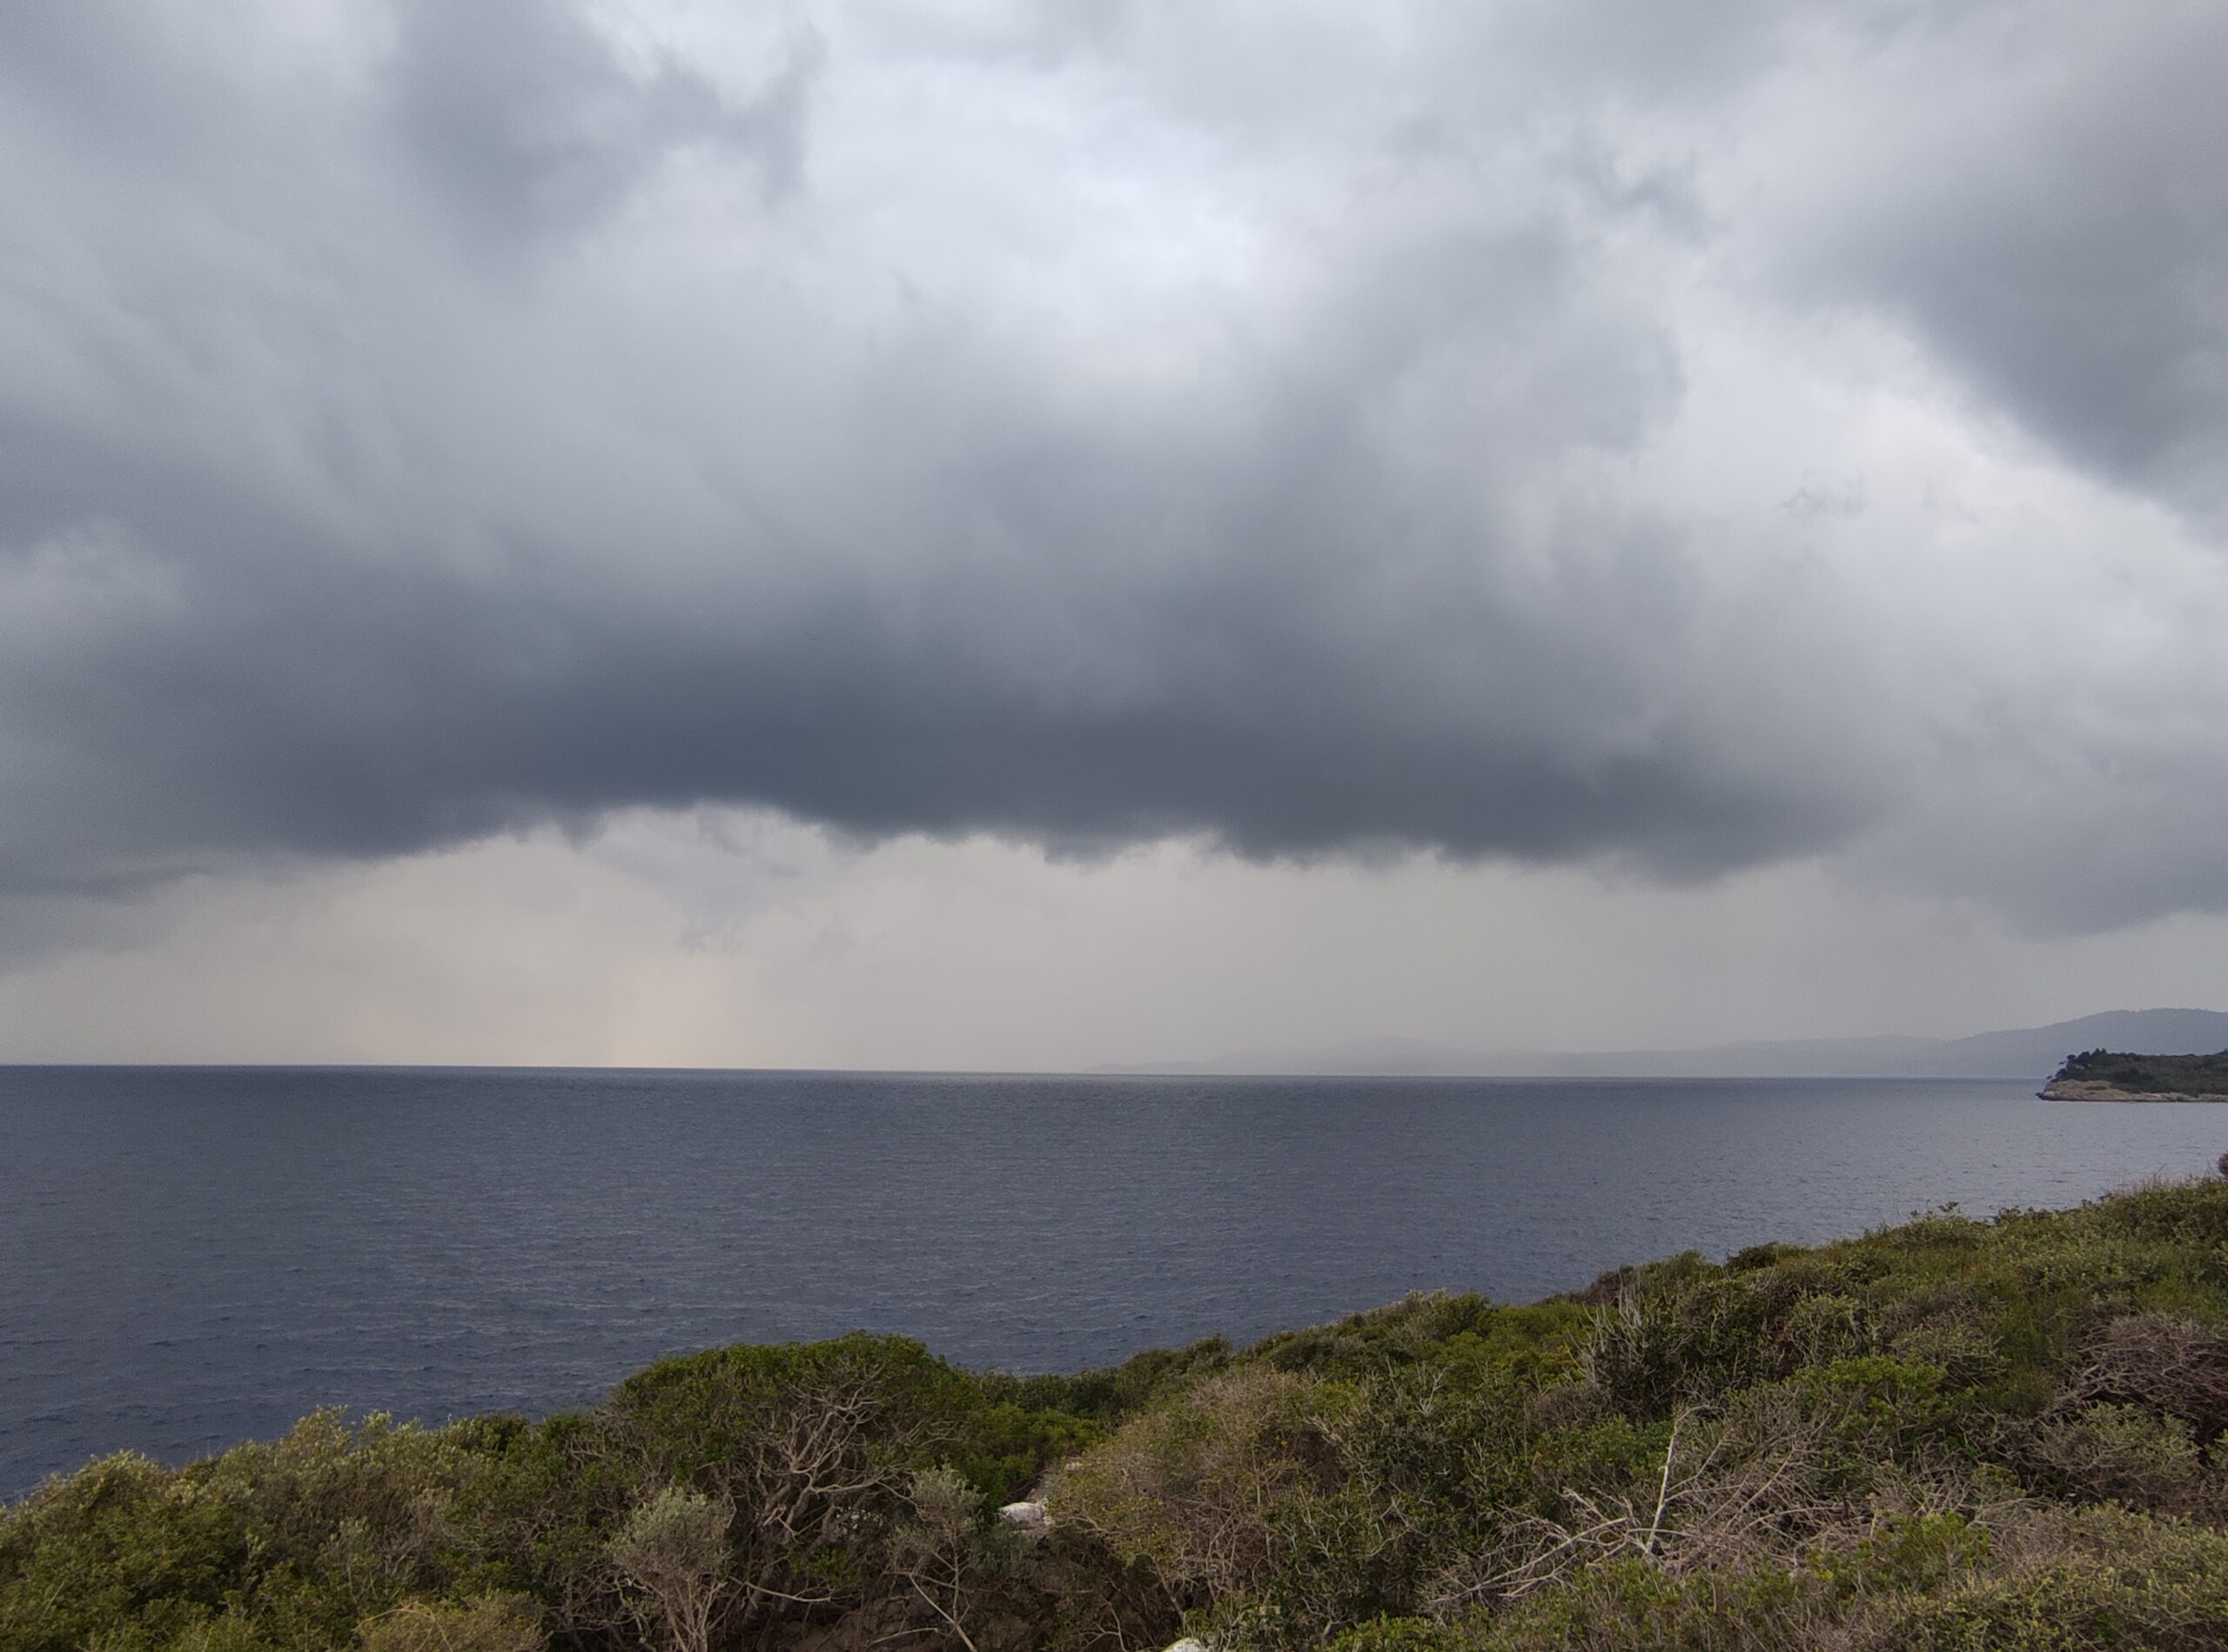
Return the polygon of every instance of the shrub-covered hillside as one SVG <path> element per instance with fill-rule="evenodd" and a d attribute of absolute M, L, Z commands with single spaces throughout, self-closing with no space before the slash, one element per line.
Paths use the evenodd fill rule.
<path fill-rule="evenodd" d="M 1222 1646 L 1366 1649 L 2224 1647 L 2228 1638 L 2228 1180 L 2140 1188 L 2071 1212 L 1935 1216 L 1819 1249 L 1762 1246 L 1713 1266 L 1693 1254 L 1607 1277 L 1577 1296 L 1515 1308 L 1467 1297 L 1426 1297 L 1239 1351 L 1217 1341 L 1076 1376 L 1018 1379 L 965 1373 L 895 1338 L 718 1350 L 652 1367 L 590 1411 L 537 1422 L 496 1416 L 433 1429 L 319 1414 L 290 1434 L 173 1471 L 125 1454 L 55 1480 L 0 1517 L 0 1649 L 364 1648 L 369 1652 L 526 1652 L 534 1648 L 1140 1649 L 1195 1632 Z M 995 1514 L 1036 1487 L 1050 1507 L 1041 1534 Z"/>
<path fill-rule="evenodd" d="M 2068 1057 L 2050 1079 L 2047 1088 L 2090 1085 L 2131 1095 L 2158 1094 L 2228 1098 L 2228 1051 L 2211 1055 L 2144 1056 L 2097 1049 Z"/>

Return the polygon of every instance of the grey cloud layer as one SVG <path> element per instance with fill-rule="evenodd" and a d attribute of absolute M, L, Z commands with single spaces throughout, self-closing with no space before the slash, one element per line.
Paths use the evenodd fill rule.
<path fill-rule="evenodd" d="M 1995 665 L 1945 684 L 1863 572 L 1863 542 L 1824 554 L 1800 509 L 1801 454 L 1768 496 L 1701 501 L 1663 474 L 1718 366 L 1708 298 L 1741 268 L 1793 328 L 1836 312 L 1886 314 L 2071 470 L 2205 520 L 2217 497 L 2221 206 L 2198 67 L 2228 65 L 2208 14 L 2165 7 L 2097 55 L 2040 8 L 1972 8 L 1961 32 L 1871 10 L 1696 8 L 1675 51 L 1636 52 L 1616 8 L 1417 8 L 1381 31 L 1242 8 L 1083 7 L 1029 15 L 835 7 L 753 38 L 619 34 L 589 14 L 508 0 L 486 7 L 340 8 L 240 49 L 91 6 L 8 22 L 0 144 L 0 885 L 21 892 L 106 889 L 258 856 L 380 856 L 628 805 L 747 801 L 864 834 L 988 830 L 1080 849 L 1198 832 L 1256 856 L 1391 847 L 1629 863 L 1676 878 L 1876 840 L 1898 875 L 2089 923 L 2051 892 L 2080 835 L 2009 856 L 1976 847 L 2054 774 L 2070 789 L 2131 756 L 2078 688 L 2027 708 Z M 1746 174 L 1736 129 L 1791 75 L 1866 91 L 1865 63 L 1955 80 L 1996 30 L 2039 86 L 1981 87 L 1983 138 L 1923 188 L 1842 155 L 1843 215 Z M 2149 910 L 2228 903 L 2228 866 L 2199 829 L 2223 788 L 2203 734 L 2137 755 L 2160 823 L 2115 897 Z M 2116 671 L 2097 692 L 2207 704 L 2219 675 L 2170 625 L 2159 673 Z M 1976 752 L 1930 708 L 2010 696 L 2003 728 Z M 2034 207 L 2022 167 L 2065 178 L 2059 218 Z"/>
<path fill-rule="evenodd" d="M 2111 29 L 2044 7 L 2006 13 L 1975 32 L 1997 53 L 1994 74 L 1978 75 L 1969 59 L 1938 57 L 1939 39 L 1922 30 L 1888 45 L 1893 104 L 1862 112 L 1841 137 L 1870 174 L 1836 200 L 1841 221 L 1824 225 L 1802 260 L 1816 288 L 1909 316 L 1926 339 L 2005 408 L 2082 465 L 2216 514 L 2228 507 L 2220 455 L 2228 446 L 2228 194 L 2217 158 L 2228 150 L 2228 108 L 2218 97 L 2219 72 L 2228 59 L 2228 14 L 2212 7 L 2165 4 L 2134 8 Z"/>

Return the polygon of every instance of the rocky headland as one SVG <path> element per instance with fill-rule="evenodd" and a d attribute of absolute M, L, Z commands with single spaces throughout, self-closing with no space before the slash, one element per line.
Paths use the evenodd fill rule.
<path fill-rule="evenodd" d="M 2211 1055 L 2145 1056 L 2097 1050 L 2070 1056 L 2037 1095 L 2045 1099 L 2114 1102 L 2228 1102 L 2228 1051 Z"/>
<path fill-rule="evenodd" d="M 2228 1094 L 2174 1091 L 2132 1090 L 2098 1081 L 2053 1079 L 2037 1093 L 2043 1099 L 2097 1102 L 2228 1102 Z"/>

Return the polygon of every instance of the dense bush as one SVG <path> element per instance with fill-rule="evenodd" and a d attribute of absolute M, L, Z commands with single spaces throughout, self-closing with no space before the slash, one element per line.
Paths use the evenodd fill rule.
<path fill-rule="evenodd" d="M 2065 1081 L 2102 1084 L 2135 1094 L 2228 1095 L 2228 1052 L 2180 1056 L 2148 1056 L 2113 1052 L 2099 1049 L 2068 1056 L 2053 1077 L 2052 1083 Z"/>
<path fill-rule="evenodd" d="M 1574 1296 L 1521 1308 L 1429 1295 L 1238 1350 L 1218 1340 L 1070 1377 L 976 1375 L 896 1338 L 715 1350 L 651 1367 L 590 1410 L 547 1419 L 479 1418 L 438 1429 L 319 1413 L 285 1435 L 173 1470 L 128 1454 L 95 1461 L 0 1512 L 0 1652 L 247 1652 L 289 1647 L 397 1652 L 946 1647 L 966 1652 L 1139 1648 L 1195 1632 L 1227 1649 L 1335 1646 L 1346 1652 L 1518 1652 L 1521 1649 L 2228 1647 L 2228 1182 L 2144 1186 L 2070 1212 L 1940 1213 L 1819 1249 L 1760 1246 L 1715 1266 L 1694 1254 L 1617 1272 Z M 1048 1533 L 1001 1522 L 997 1505 L 1033 1490 L 1052 1511 Z"/>

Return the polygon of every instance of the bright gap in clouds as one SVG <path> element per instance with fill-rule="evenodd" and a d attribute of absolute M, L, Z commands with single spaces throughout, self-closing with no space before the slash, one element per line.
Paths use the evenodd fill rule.
<path fill-rule="evenodd" d="M 2184 917 L 2071 941 L 2015 936 L 1976 905 L 1885 897 L 1806 862 L 1685 890 L 1572 871 L 1460 867 L 1413 857 L 1372 866 L 1250 866 L 1191 844 L 1161 844 L 1095 863 L 1061 861 L 986 839 L 847 848 L 773 817 L 708 812 L 627 817 L 585 844 L 551 835 L 270 882 L 188 882 L 133 914 L 133 928 L 0 978 L 0 1049 L 28 1059 L 417 1061 L 432 1063 L 1073 1070 L 1102 1062 L 1210 1058 L 1235 1049 L 1313 1049 L 1348 1036 L 1406 1036 L 1478 1048 L 1674 1047 L 1748 1038 L 1903 1031 L 1943 1035 L 2071 1017 L 2106 1004 L 2228 1000 L 2228 919 Z"/>

